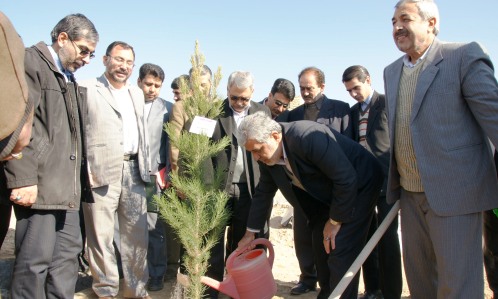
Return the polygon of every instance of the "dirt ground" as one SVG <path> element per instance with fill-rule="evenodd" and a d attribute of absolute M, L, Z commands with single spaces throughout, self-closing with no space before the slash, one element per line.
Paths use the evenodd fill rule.
<path fill-rule="evenodd" d="M 318 292 L 314 291 L 300 296 L 290 296 L 290 289 L 296 284 L 300 272 L 295 254 L 294 247 L 292 230 L 291 226 L 282 227 L 280 223 L 282 216 L 285 212 L 288 206 L 286 202 L 281 200 L 277 200 L 272 211 L 270 241 L 272 242 L 275 252 L 275 258 L 272 271 L 277 285 L 277 293 L 272 299 L 290 298 L 309 299 L 316 298 Z M 171 280 L 166 282 L 165 287 L 161 292 L 150 292 L 151 298 L 181 298 L 178 295 L 178 287 L 175 287 L 176 281 Z M 13 229 L 11 229 L 0 253 L 0 258 L 8 257 L 13 255 Z M 74 299 L 97 298 L 90 287 L 75 294 Z M 402 298 L 410 298 L 409 289 L 404 278 Z M 493 298 L 491 292 L 486 284 L 485 291 L 485 299 Z M 360 281 L 359 293 L 363 293 L 363 282 Z M 230 297 L 222 295 L 219 299 L 226 299 Z"/>

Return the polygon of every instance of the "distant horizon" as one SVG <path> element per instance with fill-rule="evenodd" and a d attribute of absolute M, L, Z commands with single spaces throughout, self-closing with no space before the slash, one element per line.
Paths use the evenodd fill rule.
<path fill-rule="evenodd" d="M 26 47 L 42 41 L 50 44 L 50 32 L 58 21 L 70 13 L 83 13 L 94 23 L 101 37 L 96 50 L 96 58 L 74 74 L 78 81 L 101 76 L 104 70 L 102 60 L 106 47 L 114 40 L 124 40 L 134 47 L 136 54 L 136 66 L 129 82 L 136 85 L 139 67 L 146 62 L 158 64 L 164 69 L 166 76 L 160 96 L 172 102 L 171 81 L 177 76 L 187 73 L 190 68 L 190 57 L 194 51 L 195 41 L 199 41 L 201 52 L 206 56 L 206 64 L 214 71 L 221 65 L 223 77 L 217 90 L 220 96 L 225 97 L 227 79 L 231 72 L 238 70 L 250 71 L 255 77 L 255 90 L 252 100 L 258 102 L 267 96 L 275 79 L 285 78 L 293 82 L 299 95 L 297 75 L 304 67 L 315 66 L 324 71 L 326 79 L 325 96 L 348 102 L 351 106 L 357 102 L 348 95 L 341 81 L 342 73 L 347 67 L 357 64 L 365 66 L 370 72 L 373 86 L 380 94 L 384 92 L 383 69 L 402 55 L 393 42 L 391 20 L 396 1 L 370 1 L 363 3 L 343 1 L 339 3 L 312 1 L 305 4 L 299 1 L 291 0 L 282 3 L 257 1 L 245 4 L 222 0 L 211 3 L 187 1 L 168 3 L 158 0 L 146 1 L 132 6 L 124 2 L 103 1 L 95 5 L 69 2 L 60 7 L 35 0 L 20 0 L 16 1 L 4 1 L 0 9 L 8 16 L 23 39 Z M 435 1 L 439 5 L 441 30 L 438 38 L 444 41 L 466 42 L 477 41 L 485 45 L 496 68 L 498 61 L 498 39 L 494 36 L 498 29 L 498 22 L 494 21 L 494 14 L 498 9 L 498 0 L 475 0 L 469 5 L 459 5 L 452 1 Z"/>

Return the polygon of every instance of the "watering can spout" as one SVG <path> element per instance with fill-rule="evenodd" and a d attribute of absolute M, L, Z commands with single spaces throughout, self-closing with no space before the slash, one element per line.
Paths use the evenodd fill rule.
<path fill-rule="evenodd" d="M 201 282 L 208 286 L 209 286 L 229 296 L 234 299 L 240 299 L 238 291 L 237 291 L 235 283 L 232 277 L 228 275 L 225 279 L 224 281 L 220 282 L 211 278 L 204 276 L 201 277 Z"/>

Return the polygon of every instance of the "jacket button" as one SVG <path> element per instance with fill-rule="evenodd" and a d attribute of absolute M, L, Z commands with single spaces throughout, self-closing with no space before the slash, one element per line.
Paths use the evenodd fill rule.
<path fill-rule="evenodd" d="M 232 158 L 232 161 L 235 161 L 236 159 L 237 158 Z"/>
<path fill-rule="evenodd" d="M 71 202 L 69 204 L 69 208 L 74 208 L 75 207 L 75 203 Z"/>
<path fill-rule="evenodd" d="M 70 155 L 70 160 L 75 160 L 76 158 L 77 157 L 73 154 Z"/>

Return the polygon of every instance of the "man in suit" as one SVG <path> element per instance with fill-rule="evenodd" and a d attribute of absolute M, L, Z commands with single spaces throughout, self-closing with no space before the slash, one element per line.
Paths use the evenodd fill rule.
<path fill-rule="evenodd" d="M 384 78 L 390 135 L 391 155 L 387 197 L 389 204 L 400 199 L 404 267 L 412 298 L 483 298 L 482 211 L 498 207 L 498 183 L 488 138 L 498 146 L 498 85 L 494 76 L 492 63 L 485 51 L 478 43 L 448 43 L 435 38 L 439 30 L 439 15 L 437 5 L 432 1 L 404 0 L 397 2 L 392 20 L 394 41 L 399 50 L 407 53 L 384 69 Z"/>
<path fill-rule="evenodd" d="M 342 82 L 352 98 L 358 102 L 351 109 L 350 115 L 352 122 L 353 139 L 364 147 L 376 157 L 383 167 L 384 181 L 376 206 L 376 210 L 370 227 L 369 238 L 374 234 L 378 226 L 391 210 L 393 204 L 386 204 L 385 189 L 387 185 L 387 177 L 389 166 L 389 135 L 384 95 L 379 93 L 372 88 L 370 74 L 364 66 L 354 65 L 345 70 L 342 77 Z M 392 299 L 401 297 L 402 287 L 401 257 L 399 240 L 397 232 L 398 226 L 398 220 L 396 217 L 387 230 L 376 248 L 362 266 L 365 292 L 359 299 Z"/>
<path fill-rule="evenodd" d="M 33 103 L 34 115 L 31 140 L 29 144 L 23 151 L 22 159 L 5 162 L 5 177 L 6 187 L 11 190 L 9 199 L 14 205 L 14 211 L 17 220 L 15 242 L 16 253 L 10 294 L 12 298 L 44 298 L 48 297 L 73 298 L 78 268 L 77 257 L 82 245 L 79 214 L 80 202 L 89 186 L 85 184 L 87 178 L 82 130 L 86 120 L 84 115 L 85 91 L 77 86 L 73 73 L 90 62 L 99 39 L 99 35 L 93 23 L 82 14 L 71 14 L 60 20 L 51 32 L 51 46 L 41 42 L 25 50 L 24 62 L 29 99 Z"/>
<path fill-rule="evenodd" d="M 317 298 L 327 298 L 346 272 L 365 244 L 375 204 L 382 182 L 382 169 L 375 157 L 358 144 L 350 139 L 330 130 L 327 126 L 309 121 L 301 121 L 290 123 L 278 123 L 261 113 L 245 117 L 238 129 L 239 144 L 252 154 L 254 159 L 259 161 L 261 176 L 254 195 L 244 237 L 239 243 L 239 250 L 248 249 L 248 243 L 254 239 L 254 229 L 260 229 L 264 223 L 267 211 L 271 207 L 273 197 L 278 188 L 295 209 L 304 211 L 312 231 L 313 250 L 321 290 Z M 359 279 L 358 273 L 340 298 L 356 299 Z"/>
<path fill-rule="evenodd" d="M 168 122 L 169 118 L 169 111 L 171 111 L 172 103 L 160 98 L 159 96 L 165 77 L 163 69 L 158 65 L 150 63 L 144 63 L 139 70 L 139 77 L 136 84 L 142 89 L 145 98 L 144 117 L 147 121 L 147 125 L 149 141 L 150 164 L 150 182 L 146 183 L 146 195 L 148 211 L 147 218 L 149 233 L 149 238 L 147 256 L 149 275 L 149 280 L 146 287 L 150 291 L 158 291 L 163 289 L 164 285 L 164 277 L 166 273 L 167 263 L 166 248 L 167 244 L 165 228 L 166 229 L 164 220 L 158 214 L 158 208 L 154 201 L 153 196 L 160 196 L 162 191 L 166 186 L 166 177 L 168 168 L 169 144 L 168 136 L 164 130 L 164 124 Z"/>
<path fill-rule="evenodd" d="M 352 138 L 352 133 L 349 115 L 350 108 L 348 104 L 344 102 L 327 98 L 323 93 L 325 86 L 325 76 L 322 70 L 315 67 L 307 67 L 301 71 L 298 77 L 299 81 L 300 89 L 304 104 L 289 112 L 288 121 L 309 120 L 324 124 L 346 136 Z M 291 289 L 291 295 L 299 295 L 310 291 L 315 290 L 317 279 L 312 247 L 311 232 L 304 214 L 299 209 L 294 212 L 294 221 L 293 225 L 295 250 L 301 272 L 298 284 Z"/>
<path fill-rule="evenodd" d="M 213 165 L 215 169 L 223 169 L 226 176 L 223 183 L 223 187 L 229 196 L 227 208 L 231 213 L 227 232 L 226 249 L 224 250 L 224 236 L 220 236 L 220 241 L 211 251 L 211 259 L 212 263 L 210 271 L 215 279 L 222 280 L 224 271 L 224 251 L 228 257 L 237 247 L 237 243 L 245 233 L 247 218 L 255 188 L 259 180 L 259 168 L 256 162 L 248 152 L 238 145 L 235 135 L 238 126 L 243 118 L 258 111 L 262 111 L 268 115 L 271 115 L 267 106 L 251 101 L 254 89 L 253 84 L 253 77 L 250 72 L 236 71 L 229 76 L 227 86 L 227 97 L 224 101 L 222 113 L 219 118 L 212 138 L 216 141 L 226 136 L 230 137 L 231 143 L 213 159 Z M 262 229 L 262 234 L 268 233 L 268 224 Z M 211 298 L 216 298 L 216 294 L 211 294 Z"/>
<path fill-rule="evenodd" d="M 281 121 L 286 122 L 288 117 L 289 111 L 288 109 L 295 96 L 295 88 L 292 82 L 286 79 L 278 78 L 274 83 L 268 96 L 260 103 L 267 105 L 271 112 L 272 118 L 277 121 Z"/>
<path fill-rule="evenodd" d="M 113 246 L 115 221 L 119 224 L 117 247 L 119 248 L 124 278 L 124 288 L 123 295 L 128 298 L 149 298 L 145 287 L 148 277 L 146 254 L 147 254 L 148 237 L 145 190 L 145 183 L 150 181 L 148 153 L 148 139 L 144 117 L 144 94 L 140 88 L 127 84 L 134 66 L 135 56 L 133 48 L 125 42 L 115 41 L 108 46 L 103 62 L 106 69 L 102 76 L 82 83 L 88 89 L 88 123 L 85 131 L 87 139 L 88 162 L 94 201 L 83 204 L 90 267 L 93 278 L 93 291 L 101 298 L 111 298 L 117 296 L 119 289 L 119 277 L 116 256 Z"/>

